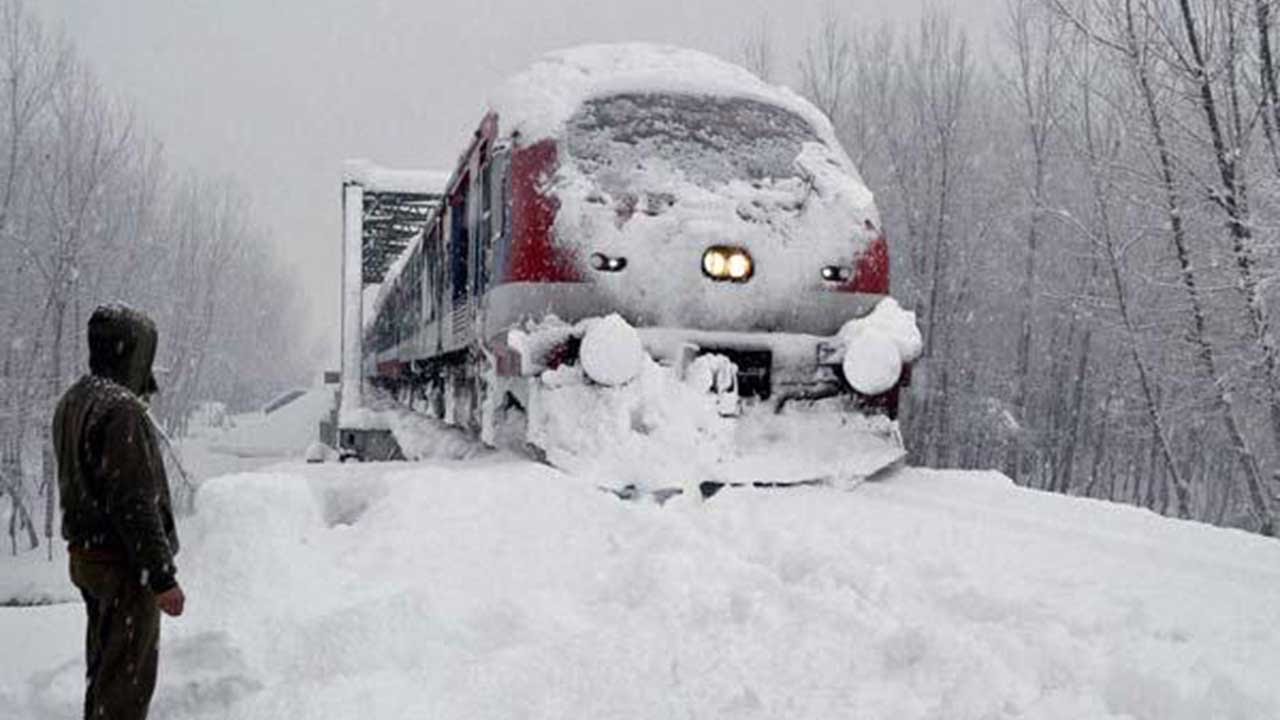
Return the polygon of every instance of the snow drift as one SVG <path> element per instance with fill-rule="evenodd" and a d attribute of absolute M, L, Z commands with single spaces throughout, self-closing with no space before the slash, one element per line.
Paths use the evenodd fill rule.
<path fill-rule="evenodd" d="M 707 504 L 676 497 L 664 506 L 621 502 L 587 483 L 526 462 L 491 456 L 461 464 L 305 466 L 216 479 L 205 485 L 196 516 L 184 527 L 182 578 L 191 598 L 186 618 L 166 624 L 156 715 L 169 718 L 671 717 L 798 718 L 1265 718 L 1280 714 L 1280 692 L 1271 676 L 1280 659 L 1280 544 L 1260 537 L 1162 518 L 1132 508 L 1020 490 L 998 474 L 909 470 L 854 490 L 726 491 Z M 22 718 L 71 717 L 79 693 L 78 627 L 65 627 L 62 658 L 24 680 L 0 685 L 0 698 Z M 3 625 L 4 638 L 22 643 L 46 624 Z"/>

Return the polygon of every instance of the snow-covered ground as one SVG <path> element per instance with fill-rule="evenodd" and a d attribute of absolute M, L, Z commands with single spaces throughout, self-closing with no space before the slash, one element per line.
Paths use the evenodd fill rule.
<path fill-rule="evenodd" d="M 664 505 L 620 501 L 584 480 L 512 456 L 490 453 L 467 459 L 353 466 L 289 464 L 208 481 L 199 495 L 196 515 L 182 523 L 181 580 L 189 593 L 187 616 L 165 622 L 156 718 L 704 718 L 1272 718 L 1280 716 L 1280 602 L 1280 543 L 1247 534 L 1161 518 L 1133 508 L 1020 490 L 999 474 L 907 470 L 854 489 L 726 490 L 706 503 L 681 496 Z M 0 718 L 74 717 L 81 683 L 79 607 L 0 609 L 0 638 L 23 652 L 0 652 Z"/>

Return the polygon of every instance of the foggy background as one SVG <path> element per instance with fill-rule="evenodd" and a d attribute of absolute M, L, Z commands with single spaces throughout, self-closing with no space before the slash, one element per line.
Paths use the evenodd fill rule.
<path fill-rule="evenodd" d="M 449 169 L 482 115 L 488 91 L 546 51 L 589 42 L 650 41 L 689 46 L 740 62 L 742 42 L 764 23 L 773 44 L 779 79 L 797 88 L 797 59 L 831 7 L 848 18 L 854 31 L 870 37 L 885 20 L 908 20 L 921 14 L 919 3 L 845 2 L 835 6 L 828 0 L 652 0 L 643 3 L 588 0 L 475 0 L 455 2 L 317 0 L 306 2 L 128 0 L 44 0 L 33 5 L 55 32 L 61 27 L 108 91 L 134 103 L 139 120 L 163 141 L 174 166 L 193 166 L 210 175 L 231 175 L 250 194 L 254 221 L 267 230 L 290 266 L 296 267 L 309 316 L 315 368 L 336 367 L 339 308 L 340 179 L 343 159 L 363 157 L 384 165 Z M 941 4 L 968 27 L 977 55 L 1002 16 L 1003 0 L 963 0 Z"/>

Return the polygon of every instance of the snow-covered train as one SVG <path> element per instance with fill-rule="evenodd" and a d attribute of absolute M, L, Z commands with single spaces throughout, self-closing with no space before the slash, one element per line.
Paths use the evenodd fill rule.
<path fill-rule="evenodd" d="M 601 45 L 562 51 L 548 56 L 500 88 L 453 171 L 440 208 L 385 281 L 364 336 L 364 375 L 376 384 L 418 401 L 455 423 L 482 428 L 494 412 L 527 406 L 528 383 L 545 370 L 576 361 L 582 332 L 552 333 L 553 343 L 527 341 L 552 316 L 569 327 L 581 320 L 616 314 L 635 328 L 646 352 L 661 365 L 685 364 L 710 353 L 729 359 L 734 374 L 726 381 L 746 403 L 779 409 L 792 402 L 838 397 L 850 410 L 896 416 L 899 395 L 919 346 L 894 334 L 897 305 L 881 303 L 889 293 L 889 249 L 873 199 L 821 111 L 787 89 L 769 85 L 743 69 L 695 51 L 646 45 Z M 868 322 L 878 304 L 884 317 Z"/>

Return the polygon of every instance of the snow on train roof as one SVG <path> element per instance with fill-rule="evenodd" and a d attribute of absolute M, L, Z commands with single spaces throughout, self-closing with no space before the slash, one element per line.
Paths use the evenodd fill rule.
<path fill-rule="evenodd" d="M 566 123 L 586 100 L 615 94 L 645 92 L 706 95 L 752 99 L 784 107 L 806 119 L 828 145 L 838 148 L 830 122 L 815 106 L 788 88 L 768 84 L 745 69 L 703 52 L 672 46 L 642 43 L 586 45 L 548 53 L 526 69 L 504 82 L 492 95 L 489 103 L 506 132 L 518 131 L 527 142 L 559 136 Z"/>

